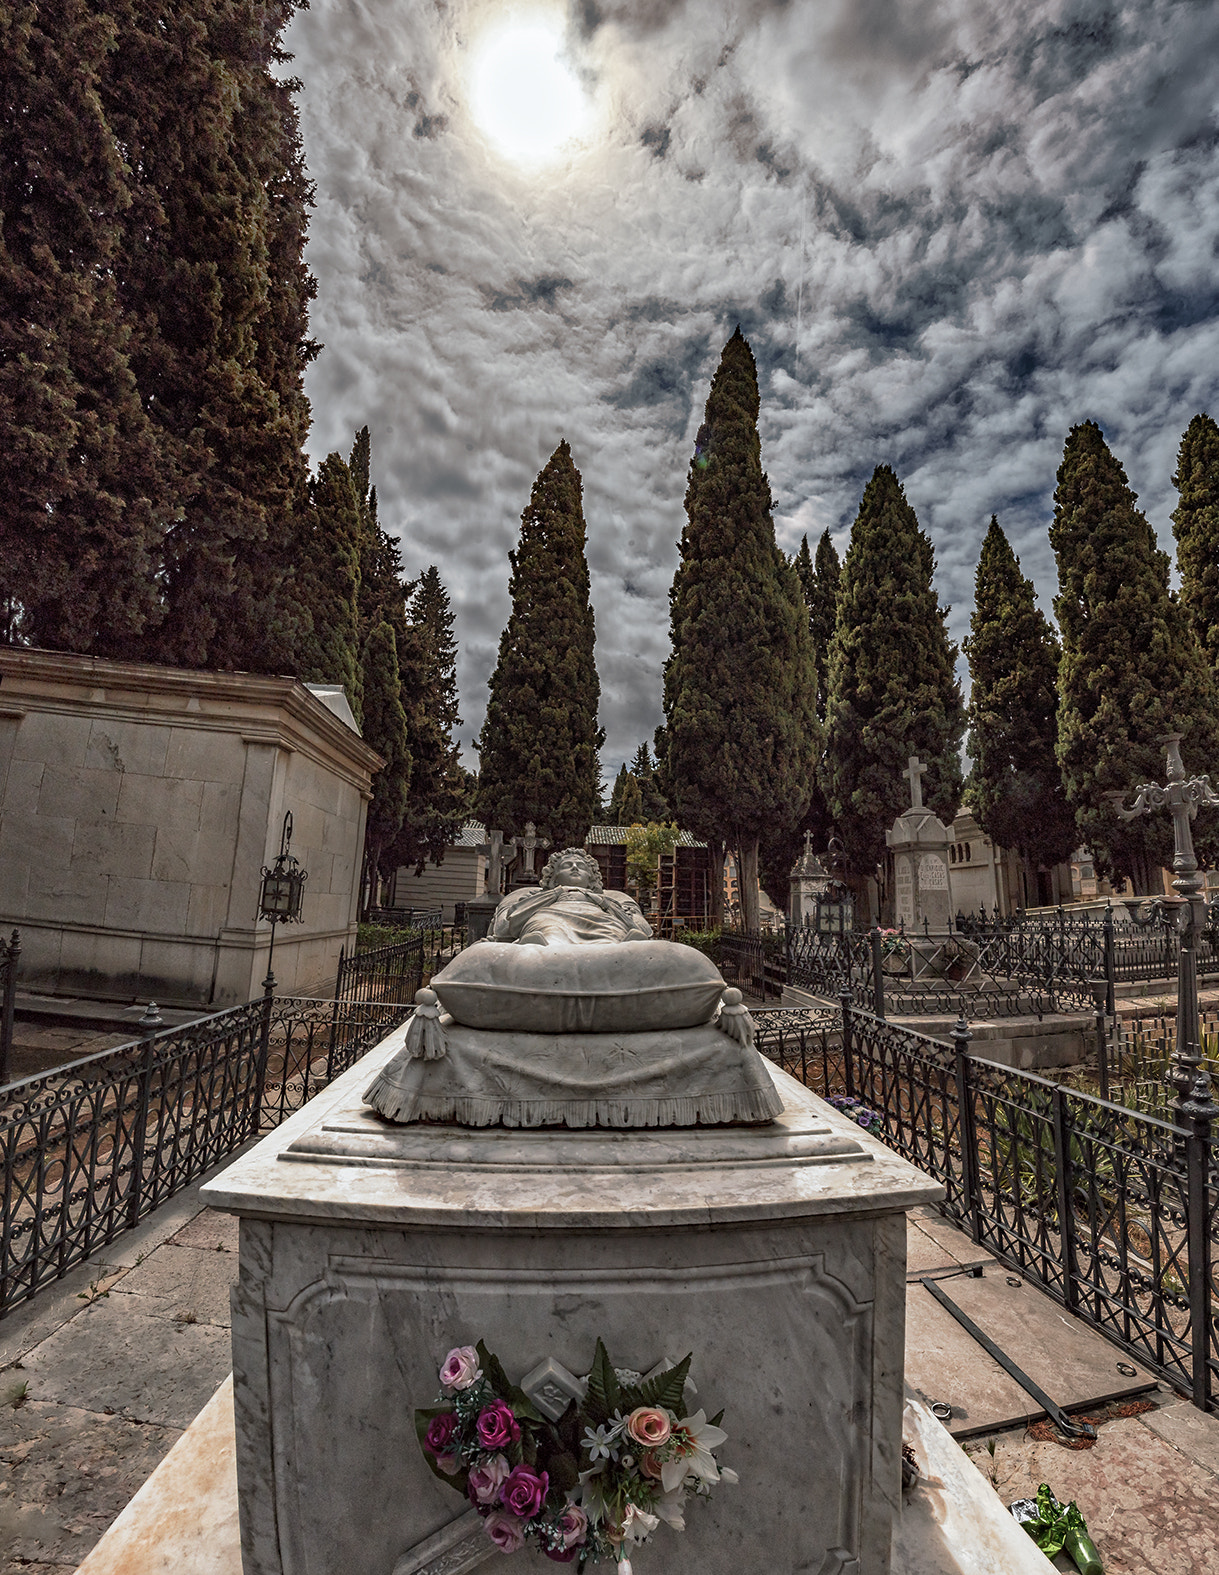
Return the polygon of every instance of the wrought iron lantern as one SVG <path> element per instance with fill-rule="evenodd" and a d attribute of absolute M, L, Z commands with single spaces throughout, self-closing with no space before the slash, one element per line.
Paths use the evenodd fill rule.
<path fill-rule="evenodd" d="M 289 852 L 293 826 L 291 811 L 284 816 L 280 851 L 273 864 L 262 868 L 262 884 L 259 902 L 259 918 L 270 920 L 272 924 L 302 922 L 304 885 L 308 877 L 296 858 Z"/>
<path fill-rule="evenodd" d="M 829 877 L 824 891 L 816 897 L 814 925 L 820 933 L 842 935 L 851 931 L 854 919 L 853 899 L 850 889 L 842 877 L 845 862 L 843 846 L 837 837 L 831 837 L 822 863 Z"/>

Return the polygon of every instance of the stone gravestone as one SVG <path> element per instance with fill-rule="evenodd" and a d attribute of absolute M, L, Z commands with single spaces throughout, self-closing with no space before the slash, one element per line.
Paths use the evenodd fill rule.
<path fill-rule="evenodd" d="M 813 922 L 817 911 L 817 899 L 824 895 L 830 883 L 829 873 L 812 849 L 812 832 L 805 832 L 805 846 L 802 854 L 792 868 L 789 879 L 790 900 L 789 909 L 791 923 L 798 926 Z"/>
<path fill-rule="evenodd" d="M 923 803 L 921 779 L 927 768 L 916 756 L 910 756 L 906 775 L 910 783 L 911 803 L 886 833 L 886 841 L 893 857 L 896 919 L 904 928 L 942 932 L 948 928 L 950 913 L 948 877 L 948 850 L 951 840 L 951 829 L 939 820 Z"/>
<path fill-rule="evenodd" d="M 756 1053 L 749 1013 L 698 952 L 672 942 L 639 939 L 638 908 L 625 893 L 602 891 L 594 860 L 569 854 L 554 856 L 539 888 L 506 896 L 487 940 L 467 949 L 420 993 L 417 1017 L 204 1189 L 207 1203 L 241 1215 L 240 1278 L 233 1297 L 234 1393 L 244 1575 L 455 1575 L 499 1560 L 492 1525 L 424 1461 L 412 1414 L 435 1403 L 445 1353 L 480 1341 L 550 1419 L 584 1389 L 599 1338 L 615 1366 L 638 1376 L 665 1370 L 690 1353 L 697 1395 L 682 1406 L 724 1416 L 720 1462 L 740 1479 L 686 1505 L 684 1531 L 661 1523 L 638 1569 L 728 1575 L 765 1568 L 818 1575 L 887 1575 L 900 1490 L 906 1208 L 940 1198 L 942 1189 Z M 551 1563 L 529 1542 L 513 1556 L 521 1572 L 549 1570 Z"/>

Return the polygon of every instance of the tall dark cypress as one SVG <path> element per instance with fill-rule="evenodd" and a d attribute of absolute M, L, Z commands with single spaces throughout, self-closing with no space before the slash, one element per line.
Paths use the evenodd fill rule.
<path fill-rule="evenodd" d="M 909 801 L 905 771 L 908 755 L 917 754 L 930 767 L 923 781 L 925 802 L 944 820 L 951 822 L 959 806 L 961 787 L 960 746 L 966 718 L 955 674 L 955 651 L 933 585 L 934 551 L 890 466 L 878 466 L 865 489 L 842 570 L 835 634 L 830 646 L 826 752 L 822 775 L 829 809 L 843 843 L 848 870 L 857 882 L 873 875 L 885 856 L 885 831 Z"/>
<path fill-rule="evenodd" d="M 810 604 L 810 620 L 817 674 L 817 703 L 818 715 L 824 722 L 828 700 L 829 649 L 836 627 L 838 598 L 841 580 L 841 564 L 827 528 L 819 540 L 814 562 Z"/>
<path fill-rule="evenodd" d="M 358 722 L 362 709 L 362 687 L 359 607 L 361 531 L 359 507 L 348 466 L 337 452 L 324 459 L 310 488 L 311 507 L 304 517 L 308 527 L 298 540 L 295 580 L 304 615 L 296 657 L 296 670 L 303 681 L 342 685 Z"/>
<path fill-rule="evenodd" d="M 1206 413 L 1194 416 L 1180 443 L 1177 470 L 1172 479 L 1179 493 L 1179 503 L 1172 516 L 1181 582 L 1180 600 L 1194 633 L 1212 669 L 1219 668 L 1219 425 Z M 1210 768 L 1219 770 L 1219 760 Z"/>
<path fill-rule="evenodd" d="M 1137 783 L 1162 780 L 1164 760 L 1160 734 L 1181 732 L 1186 769 L 1205 770 L 1219 760 L 1219 720 L 1214 679 L 1180 604 L 1169 594 L 1169 563 L 1097 423 L 1087 422 L 1070 429 L 1059 470 L 1050 540 L 1057 556 L 1059 593 L 1054 603 L 1063 647 L 1059 678 L 1058 756 L 1067 796 L 1084 839 L 1106 874 L 1131 877 L 1141 894 L 1161 889 L 1157 869 L 1170 860 L 1173 840 L 1170 817 L 1164 812 L 1120 822 L 1105 794 L 1126 793 Z"/>
<path fill-rule="evenodd" d="M 406 713 L 403 707 L 396 638 L 392 626 L 384 620 L 372 628 L 361 654 L 362 682 L 362 734 L 366 742 L 382 756 L 384 763 L 372 781 L 372 798 L 367 811 L 364 848 L 363 911 L 378 901 L 380 879 L 389 872 L 384 853 L 400 832 L 407 806 L 412 767 Z"/>
<path fill-rule="evenodd" d="M 605 738 L 597 723 L 600 688 L 594 660 L 594 614 L 590 603 L 581 479 L 564 439 L 539 474 L 523 516 L 519 545 L 510 555 L 511 615 L 500 642 L 497 665 L 491 679 L 487 715 L 480 737 L 479 806 L 486 825 L 519 835 L 530 820 L 557 846 L 582 844 L 596 811 L 600 792 L 599 750 Z"/>
<path fill-rule="evenodd" d="M 712 384 L 689 470 L 679 564 L 670 594 L 672 651 L 665 668 L 663 728 L 656 734 L 660 787 L 678 824 L 707 839 L 721 860 L 726 846 L 739 852 L 743 914 L 747 927 L 757 927 L 758 840 L 780 828 L 797 824 L 805 812 L 821 737 L 814 704 L 815 680 L 807 610 L 796 572 L 775 545 L 770 487 L 761 463 L 758 384 L 754 357 L 738 327 L 725 347 Z M 718 918 L 723 886 L 713 876 L 713 898 Z"/>
<path fill-rule="evenodd" d="M 115 32 L 106 17 L 78 0 L 0 5 L 0 522 L 0 637 L 109 656 L 129 654 L 161 617 L 155 573 L 161 531 L 174 514 L 157 445 L 139 397 L 115 283 L 125 268 L 119 233 L 128 200 L 121 156 L 99 102 L 98 86 L 112 53 Z"/>
<path fill-rule="evenodd" d="M 309 419 L 302 370 L 317 349 L 307 337 L 306 309 L 314 287 L 302 258 L 311 192 L 303 166 L 291 83 L 271 74 L 284 61 L 278 38 L 295 6 L 290 0 L 235 0 L 235 4 L 166 8 L 147 0 L 109 0 L 117 41 L 100 85 L 105 115 L 127 162 L 130 205 L 124 214 L 119 295 L 131 336 L 131 360 L 146 411 L 157 428 L 163 471 L 173 482 L 176 511 L 164 537 L 161 565 L 168 611 L 152 653 L 170 663 L 283 670 L 292 640 L 293 609 L 281 591 L 301 513 L 307 506 L 307 467 L 303 446 Z"/>
<path fill-rule="evenodd" d="M 1079 838 L 1073 814 L 1068 806 L 1056 758 L 1058 642 L 1048 621 L 1036 605 L 1034 584 L 1025 577 L 997 518 L 993 515 L 978 563 L 970 637 L 964 642 L 971 674 L 968 751 L 974 763 L 966 794 L 981 827 L 997 844 L 1020 852 L 1032 870 L 1068 859 Z M 1030 895 L 1033 902 L 1038 900 L 1034 883 Z"/>

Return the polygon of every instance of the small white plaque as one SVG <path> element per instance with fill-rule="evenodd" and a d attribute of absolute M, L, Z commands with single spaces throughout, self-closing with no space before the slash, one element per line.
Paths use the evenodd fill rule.
<path fill-rule="evenodd" d="M 581 1401 L 586 1391 L 586 1381 L 578 1378 L 552 1358 L 547 1358 L 521 1380 L 521 1387 L 540 1412 L 553 1422 L 557 1422 L 563 1415 L 572 1400 Z"/>
<path fill-rule="evenodd" d="M 923 855 L 919 860 L 918 883 L 920 891 L 931 890 L 948 890 L 947 867 L 941 859 L 933 855 Z"/>

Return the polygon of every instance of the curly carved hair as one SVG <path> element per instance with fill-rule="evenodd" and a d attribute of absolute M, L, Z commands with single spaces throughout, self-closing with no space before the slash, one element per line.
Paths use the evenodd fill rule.
<path fill-rule="evenodd" d="M 599 892 L 603 890 L 603 882 L 597 861 L 582 848 L 568 848 L 556 852 L 549 858 L 540 879 L 541 889 L 548 889 L 556 885 L 558 860 L 574 855 L 582 859 L 594 878 L 592 889 Z"/>

